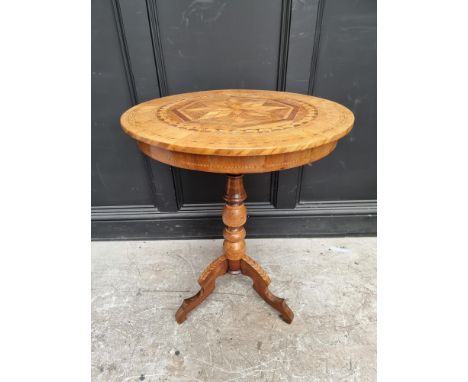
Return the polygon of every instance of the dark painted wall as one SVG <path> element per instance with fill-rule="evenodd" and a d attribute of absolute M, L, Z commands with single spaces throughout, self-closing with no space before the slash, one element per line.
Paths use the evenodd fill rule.
<path fill-rule="evenodd" d="M 172 168 L 144 157 L 131 139 L 122 132 L 118 122 L 120 114 L 133 104 L 157 97 L 189 91 L 225 88 L 247 88 L 285 90 L 315 95 L 337 101 L 349 107 L 356 114 L 356 125 L 350 135 L 341 141 L 332 155 L 310 166 L 275 173 L 246 176 L 246 189 L 249 196 L 249 236 L 307 236 L 375 233 L 376 229 L 376 0 L 235 0 L 92 0 L 92 233 L 96 239 L 216 237 L 221 235 L 220 213 L 224 183 L 224 176 Z"/>

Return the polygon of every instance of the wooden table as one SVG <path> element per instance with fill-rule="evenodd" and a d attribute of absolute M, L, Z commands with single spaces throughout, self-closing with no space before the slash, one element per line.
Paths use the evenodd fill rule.
<path fill-rule="evenodd" d="M 294 314 L 283 299 L 277 297 L 269 291 L 270 278 L 260 265 L 246 254 L 244 225 L 248 216 L 244 202 L 247 196 L 243 184 L 243 174 L 269 172 L 296 167 L 321 159 L 333 151 L 339 139 L 346 135 L 353 128 L 354 118 L 352 111 L 337 103 L 316 97 L 284 92 L 253 90 L 215 90 L 175 95 L 156 99 L 136 105 L 124 113 L 121 118 L 121 125 L 124 131 L 138 142 L 139 149 L 151 158 L 170 165 L 187 169 L 228 174 L 224 198 L 225 202 L 222 218 L 225 225 L 224 234 L 223 254 L 211 263 L 202 273 L 198 280 L 201 288 L 197 294 L 184 300 L 176 315 L 177 323 L 185 321 L 187 314 L 202 302 L 214 290 L 216 278 L 227 273 L 248 275 L 253 281 L 253 287 L 266 302 L 279 311 L 284 321 L 291 324 Z"/>

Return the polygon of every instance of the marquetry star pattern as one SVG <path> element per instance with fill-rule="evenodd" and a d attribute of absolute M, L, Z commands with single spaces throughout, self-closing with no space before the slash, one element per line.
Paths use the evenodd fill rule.
<path fill-rule="evenodd" d="M 174 113 L 185 122 L 194 122 L 201 125 L 221 125 L 232 128 L 239 128 L 253 126 L 285 120 L 293 119 L 297 111 L 296 106 L 284 103 L 279 100 L 263 99 L 259 98 L 237 97 L 233 96 L 226 98 L 217 100 L 213 99 L 194 101 L 172 108 L 172 112 Z"/>

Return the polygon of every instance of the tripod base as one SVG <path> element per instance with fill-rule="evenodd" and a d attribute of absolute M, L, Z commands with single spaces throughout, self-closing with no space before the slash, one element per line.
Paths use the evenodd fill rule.
<path fill-rule="evenodd" d="M 223 255 L 214 260 L 204 271 L 199 278 L 200 290 L 196 295 L 184 300 L 181 306 L 176 313 L 176 320 L 179 324 L 185 321 L 189 313 L 206 299 L 209 294 L 215 289 L 215 282 L 218 277 L 228 272 L 232 274 L 242 274 L 250 277 L 253 281 L 253 287 L 256 291 L 267 303 L 280 312 L 280 316 L 286 323 L 291 323 L 294 315 L 284 300 L 273 295 L 269 290 L 270 279 L 262 267 L 245 253 L 245 240 L 246 232 L 244 227 L 247 217 L 247 212 L 244 202 L 247 196 L 243 187 L 243 175 L 228 175 L 224 199 L 226 203 L 224 207 L 222 218 L 225 225 L 224 232 Z"/>
<path fill-rule="evenodd" d="M 269 291 L 268 286 L 270 283 L 270 278 L 259 264 L 249 257 L 245 255 L 240 261 L 240 273 L 249 277 L 253 280 L 253 287 L 256 291 L 267 303 L 280 312 L 280 316 L 286 323 L 291 323 L 294 317 L 294 314 L 286 303 L 284 299 L 278 297 Z M 215 282 L 218 277 L 223 275 L 229 271 L 229 260 L 223 255 L 212 262 L 204 271 L 199 278 L 198 282 L 201 287 L 200 291 L 195 295 L 184 300 L 182 304 L 176 313 L 176 321 L 180 324 L 184 322 L 191 311 L 199 305 L 212 293 L 215 288 Z"/>

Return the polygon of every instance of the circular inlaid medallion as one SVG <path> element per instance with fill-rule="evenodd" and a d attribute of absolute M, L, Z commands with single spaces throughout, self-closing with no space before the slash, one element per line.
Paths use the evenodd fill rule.
<path fill-rule="evenodd" d="M 156 112 L 157 118 L 169 124 L 180 128 L 202 132 L 219 132 L 238 133 L 247 132 L 264 133 L 291 128 L 312 121 L 317 115 L 317 110 L 314 106 L 292 99 L 271 99 L 245 95 L 241 96 L 229 95 L 224 97 L 208 94 L 195 99 L 187 98 L 174 103 L 161 106 Z"/>

